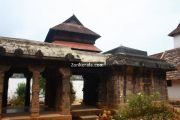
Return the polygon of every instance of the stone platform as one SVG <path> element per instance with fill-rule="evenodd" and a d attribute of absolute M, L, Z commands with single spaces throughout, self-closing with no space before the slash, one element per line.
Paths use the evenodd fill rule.
<path fill-rule="evenodd" d="M 71 115 L 67 115 L 53 114 L 48 114 L 44 115 L 40 115 L 39 117 L 35 118 L 33 118 L 29 116 L 25 116 L 21 115 L 23 116 L 19 116 L 13 117 L 15 116 L 8 117 L 4 117 L 0 120 L 72 120 L 71 117 Z"/>

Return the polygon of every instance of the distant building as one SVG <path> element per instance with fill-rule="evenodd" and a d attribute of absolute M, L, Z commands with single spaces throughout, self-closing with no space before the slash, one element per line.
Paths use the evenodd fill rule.
<path fill-rule="evenodd" d="M 174 41 L 174 48 L 179 48 L 180 46 L 180 24 L 179 24 L 176 29 L 173 30 L 169 35 L 169 36 L 173 37 Z"/>
<path fill-rule="evenodd" d="M 176 29 L 173 30 L 169 35 L 169 36 L 173 37 L 174 41 L 174 48 L 170 50 L 167 50 L 163 52 L 156 54 L 152 55 L 153 57 L 165 60 L 170 63 L 174 65 L 177 69 L 178 70 L 167 72 L 167 80 L 168 92 L 168 96 L 170 100 L 180 100 L 180 92 L 179 94 L 180 88 L 180 24 L 179 24 Z"/>

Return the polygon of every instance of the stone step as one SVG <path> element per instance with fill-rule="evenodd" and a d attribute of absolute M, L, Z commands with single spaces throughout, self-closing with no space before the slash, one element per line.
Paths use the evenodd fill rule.
<path fill-rule="evenodd" d="M 95 120 L 99 117 L 96 115 L 88 115 L 84 116 L 80 116 L 80 118 L 79 116 L 80 120 Z"/>
<path fill-rule="evenodd" d="M 85 116 L 94 115 L 98 115 L 103 112 L 101 111 L 103 110 L 96 108 L 89 108 L 85 109 L 80 109 L 72 110 L 71 113 L 73 117 Z"/>

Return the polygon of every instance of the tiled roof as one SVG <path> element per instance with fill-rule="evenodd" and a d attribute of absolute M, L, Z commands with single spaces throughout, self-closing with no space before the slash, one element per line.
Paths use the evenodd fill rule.
<path fill-rule="evenodd" d="M 172 64 L 177 68 L 179 68 L 180 66 L 180 48 L 176 48 L 174 49 L 168 50 L 164 52 L 153 55 L 151 55 L 152 57 L 165 60 L 169 63 Z M 176 70 L 174 71 L 169 71 L 167 74 L 167 80 L 180 80 L 180 72 Z"/>
<path fill-rule="evenodd" d="M 62 23 L 51 28 L 53 30 L 57 30 L 71 32 L 79 33 L 84 34 L 92 35 L 97 37 L 98 38 L 101 36 L 99 35 L 98 34 L 83 26 L 81 22 L 77 19 L 75 15 L 74 15 L 72 16 L 68 19 Z"/>
<path fill-rule="evenodd" d="M 101 50 L 95 46 L 91 44 L 79 43 L 75 42 L 63 41 L 56 40 L 52 43 L 54 44 L 63 46 L 67 46 L 75 49 L 88 51 L 101 52 Z"/>
<path fill-rule="evenodd" d="M 159 53 L 151 55 L 151 57 L 155 58 L 160 59 L 163 53 L 162 51 L 161 53 Z"/>
<path fill-rule="evenodd" d="M 172 37 L 180 34 L 180 24 L 179 24 L 176 29 L 174 29 L 170 34 L 169 32 L 169 36 L 173 36 Z"/>
<path fill-rule="evenodd" d="M 70 53 L 77 59 L 79 59 L 76 53 L 68 47 L 55 45 L 50 43 L 41 42 L 30 40 L 17 38 L 1 37 L 0 35 L 0 52 L 1 56 L 4 55 L 12 56 L 16 55 L 16 52 L 19 51 L 21 52 L 21 56 L 23 57 L 27 57 L 36 58 L 36 55 L 37 57 L 40 52 L 42 56 L 42 57 L 48 59 L 56 59 L 63 58 Z"/>
<path fill-rule="evenodd" d="M 140 50 L 136 49 L 123 46 L 119 46 L 119 47 L 113 49 L 103 53 L 106 54 L 125 54 L 132 55 L 143 56 L 147 56 L 147 52 L 145 51 Z"/>
<path fill-rule="evenodd" d="M 107 59 L 107 61 L 106 61 L 108 65 L 128 65 L 138 67 L 156 68 L 160 68 L 162 69 L 169 70 L 173 69 L 173 67 L 172 65 L 167 63 L 166 61 L 158 59 L 148 56 L 147 57 L 147 52 L 145 51 L 140 50 L 123 46 L 119 46 L 119 47 L 113 49 L 103 53 L 106 54 L 111 54 Z"/>
<path fill-rule="evenodd" d="M 175 68 L 170 64 L 163 60 L 158 59 L 147 56 L 141 56 L 126 54 L 114 54 L 116 55 L 111 55 L 108 57 L 106 63 L 107 61 L 107 65 L 126 65 L 138 67 L 156 68 L 160 69 L 171 70 Z"/>
<path fill-rule="evenodd" d="M 30 40 L 17 38 L 3 37 L 0 36 L 0 55 L 1 57 L 6 56 L 10 57 L 15 56 L 17 57 L 17 55 L 16 53 L 20 51 L 22 53 L 18 54 L 18 57 L 28 58 L 42 59 L 57 60 L 61 60 L 66 61 L 66 56 L 70 54 L 72 54 L 74 57 L 73 61 L 90 62 L 106 62 L 106 56 L 100 53 L 88 51 L 77 50 L 72 49 L 69 47 L 64 46 L 51 43 L 41 42 Z M 40 53 L 42 54 L 39 54 Z"/>

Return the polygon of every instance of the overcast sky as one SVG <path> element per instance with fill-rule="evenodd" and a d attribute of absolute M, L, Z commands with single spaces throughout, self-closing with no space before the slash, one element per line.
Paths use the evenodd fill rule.
<path fill-rule="evenodd" d="M 96 41 L 96 46 L 105 51 L 121 45 L 146 51 L 150 54 L 161 52 L 165 50 L 173 48 L 173 42 L 172 38 L 166 35 L 176 28 L 180 21 L 180 0 L 0 0 L 0 36 L 23 38 L 41 41 L 44 41 L 49 28 L 54 26 L 64 21 L 71 16 L 75 14 L 85 27 L 86 27 L 103 36 Z"/>

